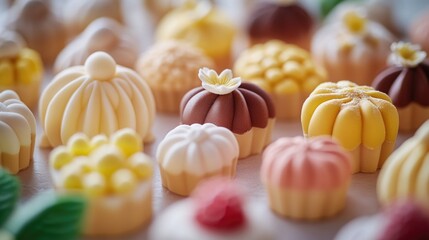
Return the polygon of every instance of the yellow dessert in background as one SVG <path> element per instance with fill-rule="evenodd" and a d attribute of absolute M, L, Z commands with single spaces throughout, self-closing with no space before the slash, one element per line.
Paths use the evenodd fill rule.
<path fill-rule="evenodd" d="M 262 44 L 255 45 L 241 54 L 235 63 L 234 68 L 234 73 L 239 76 L 245 81 L 253 83 L 257 85 L 269 93 L 273 99 L 276 107 L 277 118 L 281 120 L 299 120 L 300 113 L 302 104 L 311 92 L 322 82 L 326 81 L 327 77 L 326 73 L 324 69 L 314 64 L 309 53 L 305 50 L 294 45 L 286 44 L 280 41 L 275 40 Z"/>
<path fill-rule="evenodd" d="M 43 65 L 39 54 L 34 50 L 24 47 L 24 41 L 15 33 L 7 32 L 0 35 L 0 91 L 9 89 L 15 91 L 19 95 L 21 100 L 29 107 L 32 108 L 36 106 L 38 101 L 40 83 L 43 76 Z"/>
<path fill-rule="evenodd" d="M 231 68 L 231 52 L 234 40 L 236 34 L 236 30 L 228 16 L 214 6 L 208 1 L 186 1 L 184 5 L 167 14 L 160 22 L 156 34 L 157 41 L 174 40 L 184 41 L 199 48 L 216 62 L 217 70 L 222 70 L 226 68 Z"/>
<path fill-rule="evenodd" d="M 304 102 L 301 115 L 302 128 L 305 136 L 310 137 L 324 135 L 330 135 L 335 139 L 347 150 L 351 152 L 353 158 L 352 169 L 354 173 L 359 172 L 374 172 L 381 167 L 394 148 L 399 126 L 399 121 L 398 112 L 388 95 L 366 86 L 359 86 L 354 83 L 347 81 L 341 81 L 337 83 L 329 82 L 320 84 L 311 94 L 308 99 Z"/>
<path fill-rule="evenodd" d="M 98 135 L 90 139 L 87 135 L 80 133 L 73 135 L 65 146 L 60 146 L 51 151 L 50 158 L 51 173 L 56 187 L 59 191 L 81 194 L 88 198 L 88 207 L 84 224 L 84 233 L 90 235 L 103 235 L 122 234 L 136 229 L 150 220 L 152 213 L 152 188 L 151 183 L 152 171 L 152 163 L 149 157 L 141 152 L 143 147 L 139 136 L 133 129 L 121 129 L 108 138 L 104 135 Z"/>

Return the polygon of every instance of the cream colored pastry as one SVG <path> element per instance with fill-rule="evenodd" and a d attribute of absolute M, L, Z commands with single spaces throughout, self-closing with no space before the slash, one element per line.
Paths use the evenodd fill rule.
<path fill-rule="evenodd" d="M 64 5 L 62 13 L 64 23 L 66 27 L 68 36 L 70 39 L 79 34 L 96 19 L 104 17 L 115 20 L 122 23 L 123 21 L 122 8 L 121 4 L 122 0 L 90 0 L 92 1 L 84 0 L 72 0 L 74 1 L 69 1 Z"/>
<path fill-rule="evenodd" d="M 199 69 L 204 67 L 213 68 L 215 63 L 197 48 L 182 42 L 174 41 L 166 41 L 155 45 L 146 52 L 141 55 L 136 65 L 136 69 L 143 78 L 149 85 L 154 95 L 158 112 L 178 113 L 180 109 L 180 102 L 185 93 L 194 88 L 200 86 L 201 83 L 197 76 Z"/>
<path fill-rule="evenodd" d="M 426 121 L 419 129 L 414 136 L 409 139 L 398 148 L 387 160 L 380 173 L 377 184 L 377 193 L 379 201 L 384 205 L 388 204 L 399 199 L 404 199 L 411 198 L 418 202 L 429 211 L 429 125 L 429 121 Z"/>
<path fill-rule="evenodd" d="M 361 85 L 370 85 L 377 74 L 387 66 L 387 58 L 390 53 L 390 44 L 394 41 L 394 37 L 381 25 L 366 18 L 364 14 L 358 11 L 348 11 L 343 13 L 342 17 L 335 22 L 329 23 L 318 31 L 313 39 L 312 46 L 312 53 L 315 61 L 325 67 L 328 72 L 330 80 L 334 82 L 347 79 Z"/>
<path fill-rule="evenodd" d="M 13 91 L 9 90 L 0 92 L 0 166 L 8 170 L 14 174 L 18 173 L 19 171 L 28 167 L 33 156 L 36 131 L 36 121 L 34 115 L 26 105 L 22 102 L 20 100 L 17 94 Z"/>
<path fill-rule="evenodd" d="M 198 184 L 203 180 L 215 176 L 235 177 L 237 161 L 239 154 L 239 147 L 236 139 L 233 133 L 227 129 L 222 127 L 218 127 L 211 123 L 207 123 L 202 125 L 198 124 L 186 125 L 180 125 L 169 132 L 161 142 L 158 147 L 156 155 L 160 170 L 162 182 L 163 186 L 175 193 L 186 196 L 190 194 Z"/>
<path fill-rule="evenodd" d="M 104 135 L 97 135 L 91 139 L 83 133 L 78 133 L 72 136 L 66 145 L 55 148 L 50 155 L 50 169 L 54 184 L 58 191 L 83 195 L 89 200 L 84 221 L 84 235 L 114 235 L 127 233 L 136 230 L 149 221 L 152 214 L 152 186 L 151 182 L 152 172 L 152 163 L 149 157 L 141 152 L 143 147 L 139 136 L 133 129 L 121 129 L 108 138 Z"/>
<path fill-rule="evenodd" d="M 200 49 L 215 61 L 217 67 L 216 69 L 220 71 L 226 68 L 231 68 L 231 58 L 234 39 L 236 30 L 228 16 L 214 6 L 209 0 L 199 1 L 192 0 L 186 1 L 183 6 L 172 11 L 165 16 L 158 25 L 156 36 L 157 41 L 174 40 L 184 41 Z"/>
<path fill-rule="evenodd" d="M 53 14 L 49 1 L 37 0 L 27 0 L 25 1 L 18 1 L 8 13 L 9 14 L 7 19 L 6 28 L 20 34 L 25 40 L 29 48 L 36 50 L 40 55 L 44 64 L 52 64 L 57 55 L 66 44 L 66 35 L 65 28 L 61 21 Z"/>
<path fill-rule="evenodd" d="M 398 113 L 389 96 L 370 87 L 364 86 L 360 86 L 348 81 L 341 81 L 337 83 L 328 82 L 320 84 L 312 93 L 304 103 L 301 115 L 301 120 L 304 136 L 309 137 L 324 135 L 329 135 L 336 139 L 342 146 L 353 155 L 352 168 L 354 173 L 359 172 L 374 172 L 381 167 L 394 148 L 399 126 L 399 120 Z"/>
<path fill-rule="evenodd" d="M 67 69 L 56 75 L 42 93 L 39 104 L 39 115 L 42 128 L 44 132 L 40 144 L 44 147 L 64 145 L 72 135 L 80 131 L 91 137 L 102 133 L 108 136 L 119 129 L 126 128 L 135 129 L 144 142 L 152 140 L 152 125 L 154 120 L 155 108 L 153 96 L 147 83 L 139 77 L 137 73 L 127 68 L 117 65 L 111 56 L 103 52 L 95 52 L 87 59 L 84 66 L 78 66 Z"/>
<path fill-rule="evenodd" d="M 25 47 L 25 44 L 22 38 L 16 33 L 6 31 L 6 32 L 1 33 L 0 40 L 0 90 L 14 90 L 20 97 L 20 98 L 28 107 L 33 108 L 37 106 L 39 95 L 39 90 L 43 75 L 43 65 L 39 55 L 36 51 Z"/>
<path fill-rule="evenodd" d="M 112 19 L 106 18 L 99 18 L 91 23 L 85 30 L 85 31 L 76 38 L 65 48 L 61 51 L 56 60 L 54 67 L 54 71 L 57 73 L 67 68 L 78 65 L 83 65 L 86 59 L 93 53 L 97 51 L 104 51 L 113 57 L 117 64 L 129 68 L 133 68 L 138 57 L 139 52 L 139 48 L 137 40 L 124 26 Z"/>
<path fill-rule="evenodd" d="M 326 71 L 314 63 L 309 53 L 305 50 L 294 45 L 286 44 L 276 40 L 265 43 L 256 45 L 245 51 L 239 56 L 234 66 L 234 71 L 238 76 L 242 77 L 244 81 L 248 81 L 257 85 L 269 93 L 274 101 L 276 110 L 277 118 L 281 120 L 299 120 L 302 104 L 315 87 L 327 79 Z"/>

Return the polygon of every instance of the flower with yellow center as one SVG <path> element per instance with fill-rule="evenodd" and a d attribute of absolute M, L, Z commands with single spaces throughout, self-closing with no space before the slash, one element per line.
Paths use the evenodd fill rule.
<path fill-rule="evenodd" d="M 418 45 L 413 44 L 404 42 L 398 42 L 396 43 L 392 43 L 391 47 L 391 51 L 392 51 L 388 59 L 388 62 L 393 65 L 396 65 L 406 67 L 414 67 L 418 65 L 423 61 L 425 60 L 427 55 L 425 51 L 422 51 L 420 46 Z"/>

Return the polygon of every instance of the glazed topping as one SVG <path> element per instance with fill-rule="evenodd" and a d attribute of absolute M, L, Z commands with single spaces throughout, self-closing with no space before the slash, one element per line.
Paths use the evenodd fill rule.
<path fill-rule="evenodd" d="M 203 68 L 199 70 L 198 76 L 202 82 L 202 87 L 208 91 L 215 94 L 222 95 L 228 94 L 237 89 L 241 84 L 241 78 L 239 77 L 233 78 L 232 72 L 230 69 L 226 69 L 219 75 L 213 70 L 207 68 Z"/>
<path fill-rule="evenodd" d="M 344 14 L 342 19 L 345 26 L 351 33 L 358 34 L 364 33 L 366 31 L 367 23 L 367 18 L 361 13 L 360 12 L 351 10 L 345 13 Z"/>
<path fill-rule="evenodd" d="M 54 149 L 50 156 L 50 163 L 53 169 L 58 172 L 60 182 L 59 183 L 60 187 L 69 190 L 82 190 L 90 196 L 96 196 L 114 194 L 126 194 L 132 192 L 140 181 L 147 181 L 152 176 L 152 164 L 150 158 L 141 152 L 142 148 L 141 139 L 133 129 L 123 129 L 114 133 L 109 139 L 103 135 L 98 135 L 90 139 L 82 133 L 77 133 L 70 138 L 66 146 L 60 146 Z"/>
<path fill-rule="evenodd" d="M 409 43 L 402 42 L 398 42 L 396 43 L 392 43 L 391 48 L 391 53 L 388 60 L 391 65 L 393 65 L 405 67 L 415 67 L 424 61 L 427 55 L 425 51 L 422 51 L 419 45 L 417 45 Z"/>
<path fill-rule="evenodd" d="M 114 77 L 116 73 L 116 63 L 112 57 L 108 54 L 104 52 L 96 52 L 89 56 L 85 62 L 85 70 L 90 77 L 96 80 L 106 80 L 110 79 Z"/>
<path fill-rule="evenodd" d="M 243 208 L 244 201 L 242 191 L 232 180 L 223 178 L 215 178 L 199 184 L 198 186 L 192 194 L 192 199 L 194 200 L 196 208 L 195 213 L 195 220 L 202 226 L 211 230 L 218 231 L 232 231 L 240 229 L 246 224 L 246 217 Z"/>

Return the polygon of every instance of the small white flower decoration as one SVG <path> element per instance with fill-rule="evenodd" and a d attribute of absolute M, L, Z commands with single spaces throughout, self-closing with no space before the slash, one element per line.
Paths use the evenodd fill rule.
<path fill-rule="evenodd" d="M 233 78 L 232 70 L 228 69 L 223 70 L 219 76 L 216 71 L 208 68 L 203 68 L 199 70 L 198 76 L 202 82 L 202 87 L 208 91 L 212 93 L 220 95 L 224 95 L 230 93 L 236 89 L 241 85 L 241 78 L 239 77 Z"/>
<path fill-rule="evenodd" d="M 419 45 L 403 42 L 399 42 L 395 43 L 392 43 L 391 48 L 391 53 L 388 59 L 388 63 L 392 65 L 396 65 L 406 67 L 414 67 L 424 61 L 427 55 L 425 51 L 422 51 Z"/>

